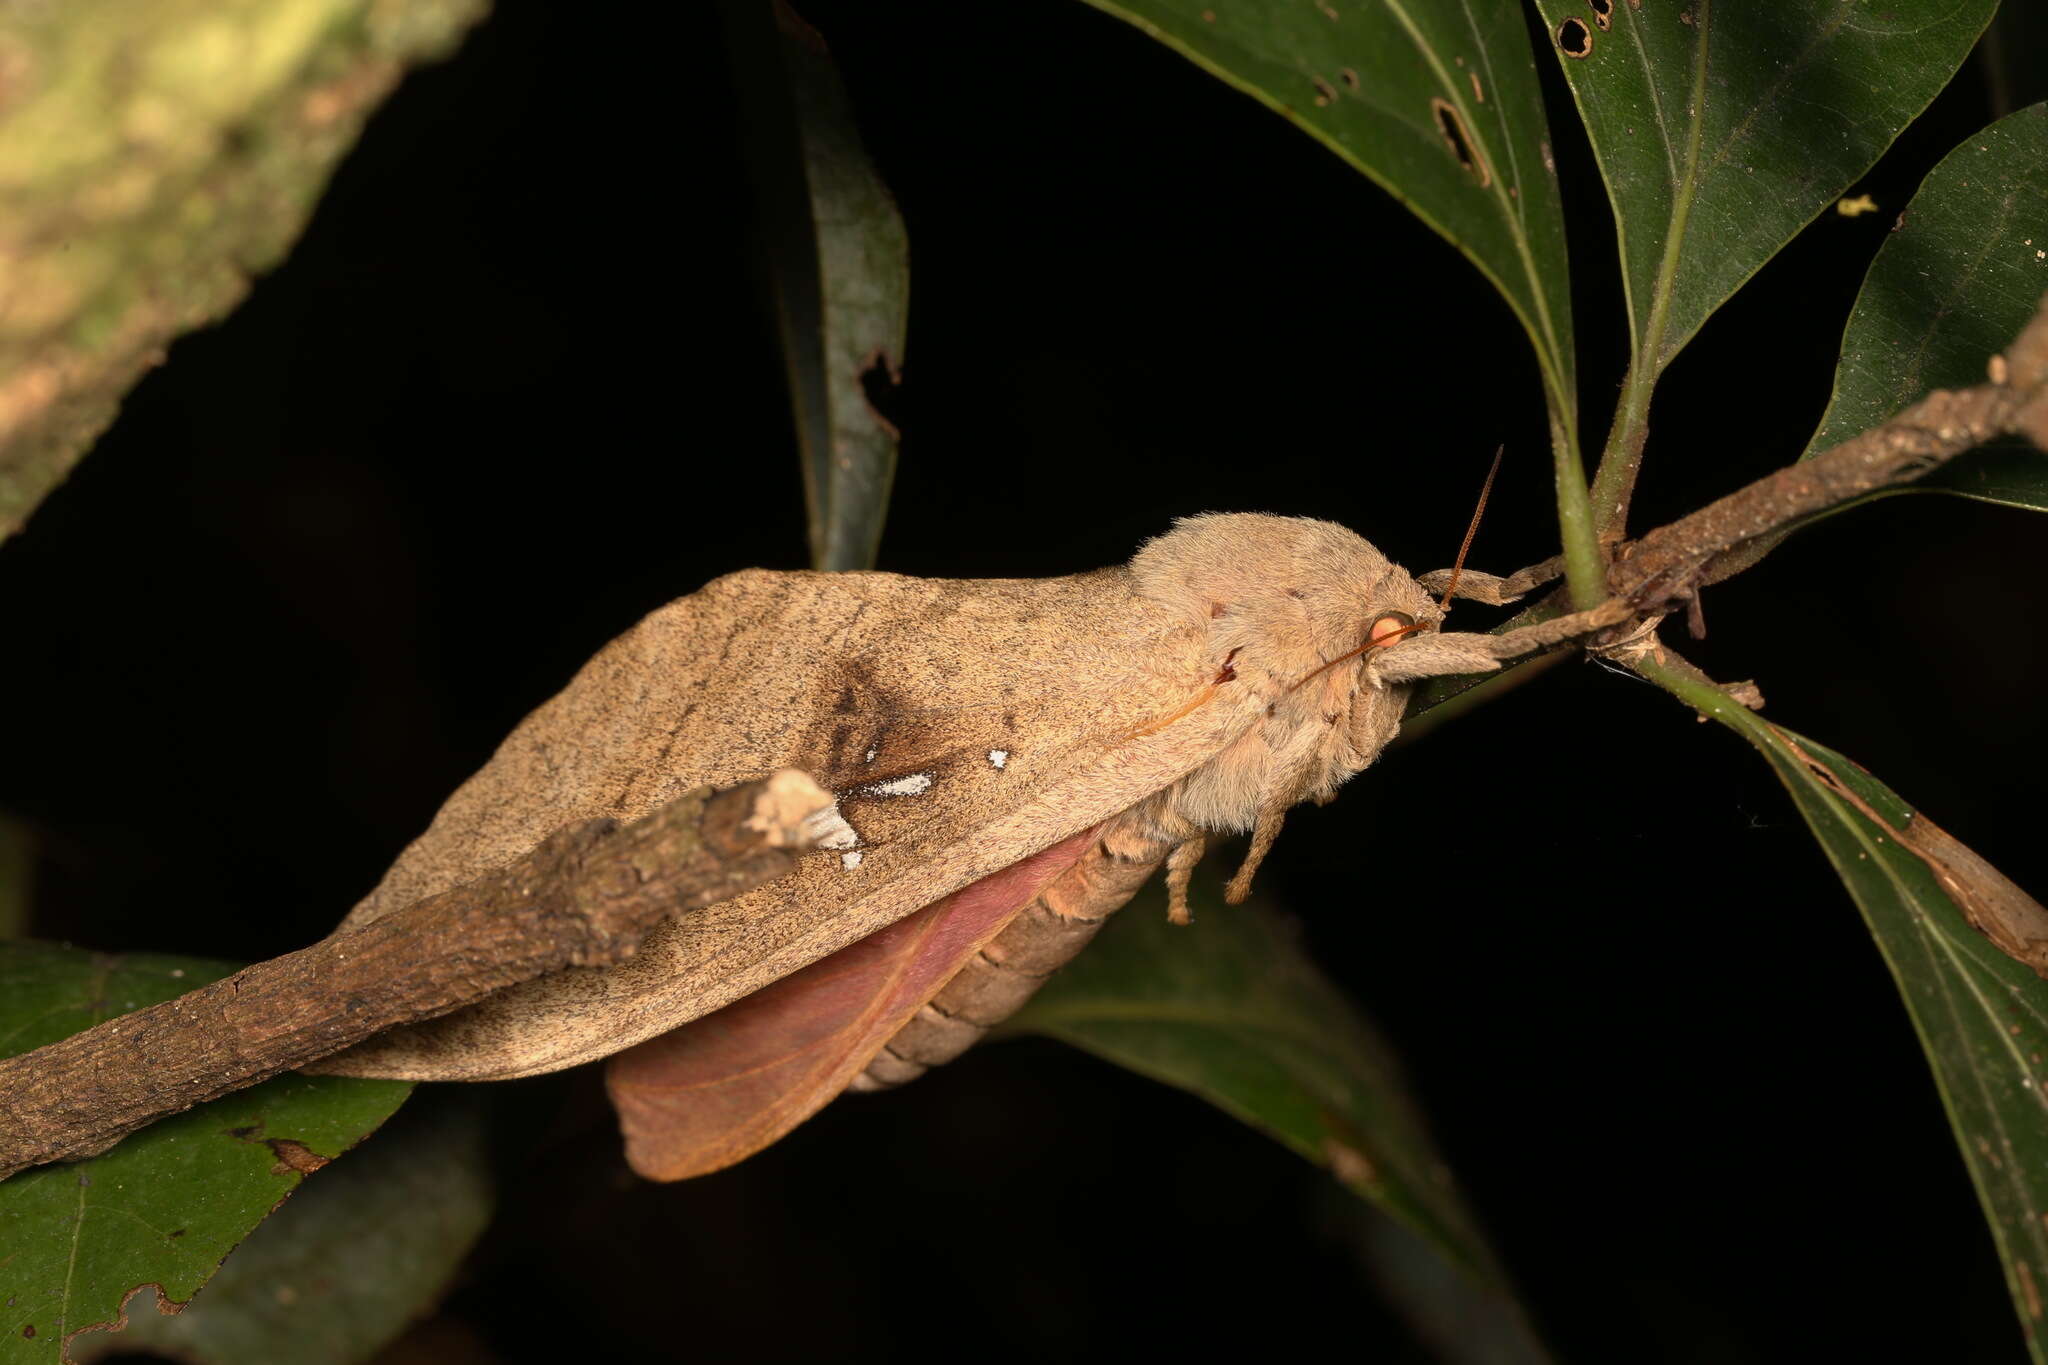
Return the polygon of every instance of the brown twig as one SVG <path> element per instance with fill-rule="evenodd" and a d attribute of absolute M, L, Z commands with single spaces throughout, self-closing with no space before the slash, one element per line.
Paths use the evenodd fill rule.
<path fill-rule="evenodd" d="M 1989 383 L 1960 391 L 1935 391 L 1890 419 L 1814 457 L 1779 470 L 1679 520 L 1621 546 L 1609 571 L 1610 603 L 1626 602 L 1638 618 L 1656 617 L 1677 606 L 1694 604 L 1699 586 L 1721 581 L 1755 564 L 1796 524 L 1866 494 L 1916 480 L 1956 457 L 1999 436 L 2016 433 L 2048 452 L 2048 297 L 2005 353 L 1989 359 Z M 1467 574 L 1482 591 L 1462 595 L 1502 603 L 1558 577 L 1563 560 L 1555 557 L 1502 580 Z M 1483 684 L 1498 690 L 1511 671 L 1486 678 L 1438 679 L 1419 691 L 1409 721 Z M 1530 605 L 1496 632 L 1560 617 L 1567 603 L 1561 590 Z M 1449 575 L 1437 572 L 1418 579 L 1427 590 L 1440 591 Z M 1608 643 L 1631 632 L 1622 625 L 1597 638 Z"/>
<path fill-rule="evenodd" d="M 669 913 L 722 901 L 789 872 L 807 842 L 803 821 L 831 804 L 831 797 L 800 772 L 786 771 L 723 792 L 693 791 L 629 826 L 598 819 L 562 828 L 522 859 L 490 875 L 426 899 L 356 930 L 258 964 L 175 999 L 126 1015 L 0 1063 L 0 1180 L 30 1165 L 96 1155 L 137 1127 L 341 1050 L 387 1028 L 445 1014 L 504 988 L 563 967 L 612 965 L 634 954 L 645 935 Z"/>
<path fill-rule="evenodd" d="M 1964 390 L 1933 392 L 1887 421 L 1813 457 L 1773 473 L 1641 538 L 1610 568 L 1610 589 L 1648 613 L 1688 600 L 1699 585 L 1723 580 L 1762 557 L 1743 550 L 1812 516 L 1875 491 L 1917 480 L 1959 455 L 2002 435 L 2021 434 L 2048 451 L 2048 300 L 2006 352 L 1990 361 L 1991 382 Z"/>
<path fill-rule="evenodd" d="M 0 1179 L 30 1164 L 95 1155 L 138 1126 L 344 1049 L 384 1029 L 444 1014 L 508 986 L 568 965 L 610 965 L 630 955 L 653 924 L 673 911 L 720 901 L 790 870 L 802 818 L 829 805 L 831 798 L 799 773 L 784 774 L 716 795 L 693 792 L 630 827 L 598 820 L 560 830 L 526 858 L 499 872 L 297 953 L 259 963 L 219 982 L 0 1063 Z M 1936 391 L 1890 420 L 1817 456 L 1776 472 L 1626 546 L 1608 573 L 1613 597 L 1588 612 L 1514 632 L 1527 648 L 1566 642 L 1611 618 L 1624 623 L 1598 638 L 1610 641 L 1634 618 L 1656 616 L 1755 559 L 1740 552 L 1810 516 L 1879 489 L 1911 481 L 1996 436 L 2018 432 L 2048 451 L 2048 300 L 2006 354 L 1992 359 L 1990 383 L 1962 391 Z M 1548 563 L 1503 581 L 1519 592 L 1555 576 Z M 1555 614 L 1540 602 L 1527 619 Z"/>

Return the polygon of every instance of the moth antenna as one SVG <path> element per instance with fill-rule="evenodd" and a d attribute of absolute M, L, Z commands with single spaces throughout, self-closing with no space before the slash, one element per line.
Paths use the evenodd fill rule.
<path fill-rule="evenodd" d="M 1504 444 L 1498 447 L 1482 487 L 1477 504 L 1456 557 L 1447 587 L 1439 606 L 1439 612 L 1448 612 L 1466 557 L 1475 535 L 1504 455 Z"/>
<path fill-rule="evenodd" d="M 1192 915 L 1187 902 L 1187 894 L 1194 869 L 1204 853 L 1206 845 L 1204 838 L 1197 836 L 1175 846 L 1169 853 L 1166 862 L 1166 883 L 1169 901 L 1168 922 L 1178 925 L 1192 924 Z"/>
<path fill-rule="evenodd" d="M 1275 842 L 1284 822 L 1287 808 L 1285 804 L 1274 803 L 1262 806 L 1256 817 L 1250 846 L 1244 861 L 1228 885 L 1225 895 L 1226 904 L 1239 905 L 1248 897 L 1254 875 Z"/>

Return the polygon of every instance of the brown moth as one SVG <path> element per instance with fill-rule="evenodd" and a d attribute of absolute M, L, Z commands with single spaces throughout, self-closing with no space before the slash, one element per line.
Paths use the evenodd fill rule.
<path fill-rule="evenodd" d="M 1440 632 L 1439 574 L 1415 579 L 1349 530 L 1328 521 L 1214 513 L 1183 520 L 1123 566 L 1049 580 L 930 581 L 882 573 L 737 572 L 655 612 L 590 660 L 566 689 L 527 718 L 343 922 L 341 933 L 519 857 L 560 825 L 593 817 L 635 818 L 697 785 L 727 786 L 785 766 L 806 769 L 839 798 L 819 822 L 820 846 L 790 878 L 662 926 L 624 966 L 558 972 L 441 1019 L 384 1034 L 323 1065 L 344 1075 L 479 1081 L 529 1075 L 611 1057 L 608 1080 L 636 1170 L 670 1180 L 724 1167 L 775 1140 L 842 1091 L 894 1084 L 954 1056 L 1018 1006 L 1163 864 L 1175 918 L 1185 920 L 1185 887 L 1208 834 L 1251 831 L 1251 849 L 1230 890 L 1240 900 L 1294 803 L 1327 798 L 1393 737 L 1416 679 L 1496 669 L 1500 661 L 1615 623 L 1615 610 L 1583 613 L 1499 636 Z M 1468 572 L 1445 591 L 1497 603 L 1529 585 Z"/>

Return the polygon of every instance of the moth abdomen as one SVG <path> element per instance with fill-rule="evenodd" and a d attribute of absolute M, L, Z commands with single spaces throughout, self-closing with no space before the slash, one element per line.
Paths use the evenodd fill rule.
<path fill-rule="evenodd" d="M 1114 822 L 1083 856 L 1050 882 L 931 998 L 884 1046 L 848 1088 L 861 1092 L 898 1085 L 959 1056 L 995 1026 L 1019 1010 L 1055 971 L 1073 959 L 1162 864 L 1172 845 L 1125 827 L 1138 823 L 1128 817 Z"/>

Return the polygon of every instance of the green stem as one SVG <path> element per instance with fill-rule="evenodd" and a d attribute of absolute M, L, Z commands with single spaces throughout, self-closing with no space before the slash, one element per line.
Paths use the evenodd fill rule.
<path fill-rule="evenodd" d="M 1655 342 L 1646 344 L 1628 368 L 1612 426 L 1593 481 L 1591 500 L 1596 525 L 1601 532 L 1622 531 L 1647 438 L 1647 413 L 1658 370 L 1650 359 Z M 1663 310 L 1654 309 L 1650 326 L 1653 337 L 1662 337 Z"/>
<path fill-rule="evenodd" d="M 1593 498 L 1600 533 L 1623 530 L 1647 436 L 1647 415 L 1653 389 L 1670 356 L 1663 352 L 1671 301 L 1699 177 L 1708 82 L 1712 0 L 1694 0 L 1692 21 L 1697 33 L 1689 105 L 1692 115 L 1687 133 L 1684 166 L 1675 183 L 1657 274 L 1652 289 L 1649 311 L 1641 329 L 1614 422 L 1594 479 Z"/>
<path fill-rule="evenodd" d="M 1568 407 L 1553 394 L 1550 406 L 1550 424 L 1554 458 L 1560 535 L 1570 596 L 1575 609 L 1589 609 L 1606 598 L 1606 566 L 1584 472 L 1575 425 L 1568 418 Z"/>
<path fill-rule="evenodd" d="M 1691 706 L 1705 718 L 1714 719 L 1740 732 L 1749 733 L 1747 722 L 1751 716 L 1749 709 L 1690 663 L 1665 653 L 1663 657 L 1648 655 L 1630 664 L 1634 671 Z"/>

